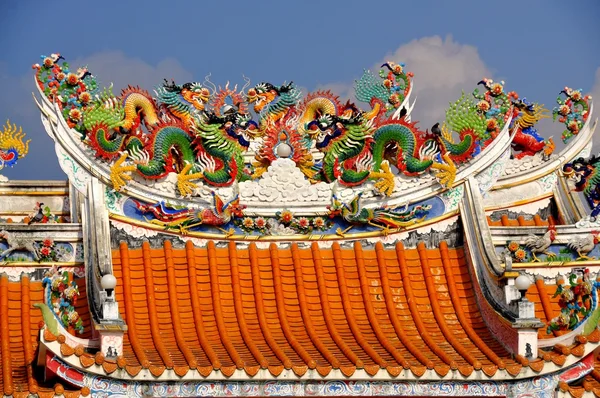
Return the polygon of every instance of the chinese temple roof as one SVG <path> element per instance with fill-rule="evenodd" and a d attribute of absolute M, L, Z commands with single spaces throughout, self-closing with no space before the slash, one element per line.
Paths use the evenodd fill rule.
<path fill-rule="evenodd" d="M 73 69 L 58 52 L 35 64 L 36 102 L 68 183 L 0 182 L 0 396 L 199 396 L 362 395 L 427 396 L 445 394 L 523 397 L 557 391 L 574 396 L 596 393 L 599 370 L 594 368 L 600 344 L 600 248 L 599 159 L 590 155 L 595 125 L 589 96 L 565 86 L 552 113 L 566 127 L 562 140 L 571 142 L 557 155 L 553 139 L 540 136 L 534 126 L 550 112 L 505 87 L 505 83 L 483 78 L 470 95 L 464 94 L 449 105 L 444 119 L 425 130 L 412 119 L 412 74 L 395 61 L 384 64 L 378 75 L 366 70 L 355 85 L 355 97 L 369 108 L 343 101 L 331 92 L 304 93 L 294 83 L 215 86 L 209 79 L 181 84 L 166 81 L 150 92 L 132 85 L 118 93 L 100 87 L 87 67 Z M 0 168 L 26 156 L 29 143 L 20 129 L 9 123 L 0 132 Z"/>

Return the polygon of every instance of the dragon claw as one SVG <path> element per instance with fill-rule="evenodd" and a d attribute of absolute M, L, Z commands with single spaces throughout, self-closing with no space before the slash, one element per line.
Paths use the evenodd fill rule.
<path fill-rule="evenodd" d="M 187 174 L 193 166 L 191 163 L 187 163 L 178 175 L 177 178 L 177 186 L 180 193 L 183 197 L 191 196 L 196 188 L 197 188 L 197 184 L 190 181 L 198 179 L 203 178 L 203 173 L 197 173 Z"/>
<path fill-rule="evenodd" d="M 431 166 L 432 169 L 436 170 L 435 175 L 441 185 L 448 188 L 452 187 L 454 183 L 457 171 L 456 166 L 450 157 L 451 156 L 447 153 L 442 156 L 446 164 L 434 162 Z"/>
<path fill-rule="evenodd" d="M 123 153 L 110 169 L 110 178 L 114 188 L 116 191 L 120 191 L 132 177 L 127 173 L 135 171 L 138 168 L 134 165 L 123 165 L 128 155 L 127 153 Z"/>
<path fill-rule="evenodd" d="M 369 176 L 372 180 L 373 179 L 379 180 L 374 184 L 377 191 L 386 195 L 390 197 L 393 192 L 395 185 L 394 175 L 392 172 L 388 161 L 383 161 L 380 166 L 380 171 L 372 171 Z"/>
<path fill-rule="evenodd" d="M 543 149 L 543 153 L 546 158 L 550 156 L 553 152 L 555 148 L 555 145 L 551 136 L 546 142 L 546 143 Z"/>

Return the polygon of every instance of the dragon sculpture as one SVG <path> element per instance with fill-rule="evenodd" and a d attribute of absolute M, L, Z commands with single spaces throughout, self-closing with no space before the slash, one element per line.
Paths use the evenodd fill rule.
<path fill-rule="evenodd" d="M 17 161 L 27 155 L 29 148 L 29 144 L 31 140 L 24 141 L 25 134 L 20 126 L 17 130 L 17 127 L 14 123 L 11 127 L 10 120 L 7 120 L 6 124 L 0 132 L 0 171 L 5 167 L 11 167 L 15 165 Z"/>
<path fill-rule="evenodd" d="M 136 87 L 128 87 L 118 96 L 112 95 L 112 87 L 98 94 L 93 76 L 78 76 L 68 72 L 68 64 L 58 65 L 59 56 L 55 54 L 50 57 L 44 57 L 44 65 L 36 65 L 38 82 L 50 99 L 60 102 L 72 127 L 81 132 L 84 140 L 94 151 L 97 157 L 112 163 L 111 178 L 114 188 L 120 191 L 132 177 L 130 173 L 134 172 L 147 179 L 159 179 L 173 172 L 178 173 L 177 186 L 181 196 L 191 195 L 196 187 L 193 179 L 201 179 L 210 186 L 227 186 L 238 180 L 246 179 L 242 154 L 247 148 L 257 126 L 248 115 L 233 107 L 223 114 L 220 108 L 207 109 L 211 94 L 222 99 L 235 93 L 227 88 L 213 93 L 199 83 L 187 83 L 181 86 L 166 81 L 156 89 L 157 100 L 153 99 L 148 92 Z"/>
<path fill-rule="evenodd" d="M 600 172 L 597 170 L 600 166 L 600 157 L 592 156 L 588 159 L 578 158 L 572 162 L 568 163 L 563 166 L 563 174 L 571 179 L 574 183 L 574 190 L 583 193 L 592 210 L 590 215 L 592 221 L 595 221 L 600 213 Z"/>
<path fill-rule="evenodd" d="M 519 114 L 515 115 L 514 124 L 510 127 L 516 127 L 516 129 L 512 143 L 514 158 L 520 159 L 526 156 L 532 156 L 539 152 L 543 152 L 543 156 L 547 157 L 551 155 L 555 147 L 552 137 L 545 141 L 538 133 L 534 126 L 542 119 L 549 117 L 548 110 L 541 105 L 528 102 L 525 97 L 512 102 L 516 110 Z"/>
<path fill-rule="evenodd" d="M 197 180 L 210 187 L 230 186 L 238 182 L 260 177 L 277 158 L 286 157 L 292 159 L 311 183 L 328 182 L 350 187 L 373 181 L 376 190 L 386 195 L 392 195 L 396 182 L 395 169 L 406 176 L 418 176 L 431 170 L 442 185 L 448 187 L 453 185 L 458 166 L 472 159 L 498 134 L 510 116 L 512 105 L 501 84 L 483 80 L 487 90 L 482 96 L 476 90 L 475 100 L 464 95 L 447 110 L 445 123 L 435 125 L 430 131 L 422 131 L 409 119 L 412 108 L 409 103 L 413 74 L 405 71 L 403 63 L 385 62 L 377 75 L 367 70 L 355 85 L 356 99 L 369 104 L 370 109 L 362 110 L 349 101 L 344 104 L 329 91 L 317 91 L 302 98 L 301 90 L 292 82 L 277 86 L 267 82 L 258 84 L 244 92 L 249 82 L 241 90 L 217 87 L 206 78 L 204 83 L 193 82 L 180 85 L 166 80 L 155 90 L 155 99 L 146 90 L 130 86 L 115 95 L 111 87 L 99 90 L 94 76 L 84 67 L 72 73 L 60 54 L 52 54 L 34 66 L 38 84 L 49 100 L 57 104 L 69 126 L 80 133 L 83 143 L 92 149 L 96 157 L 110 164 L 110 177 L 115 190 L 122 190 L 134 176 L 149 180 L 161 180 L 175 173 L 177 191 L 183 196 L 197 195 Z M 523 117 L 522 130 L 529 128 L 532 120 Z M 249 162 L 245 155 L 251 150 L 255 161 Z M 256 114 L 257 122 L 252 119 L 250 106 Z M 539 112 L 533 107 L 534 119 Z"/>
<path fill-rule="evenodd" d="M 485 78 L 477 84 L 483 85 L 486 91 L 481 94 L 478 89 L 474 90 L 473 95 L 478 101 L 476 106 L 478 110 L 486 119 L 486 127 L 491 138 L 495 138 L 497 134 L 504 126 L 510 115 L 512 118 L 510 128 L 513 133 L 512 149 L 514 158 L 519 159 L 534 155 L 539 152 L 543 152 L 544 157 L 550 156 L 555 148 L 552 138 L 545 140 L 538 133 L 534 126 L 542 119 L 548 117 L 547 110 L 542 105 L 528 102 L 526 98 L 520 98 L 516 92 L 512 91 L 505 93 L 504 88 L 504 81 L 496 82 L 490 79 Z"/>

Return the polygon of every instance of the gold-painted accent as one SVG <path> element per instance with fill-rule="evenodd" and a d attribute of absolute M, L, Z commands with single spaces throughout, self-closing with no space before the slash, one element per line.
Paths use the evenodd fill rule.
<path fill-rule="evenodd" d="M 65 196 L 69 194 L 68 190 L 63 191 L 0 191 L 0 196 Z"/>
<path fill-rule="evenodd" d="M 434 173 L 440 184 L 447 188 L 452 188 L 454 183 L 457 172 L 456 166 L 450 157 L 448 153 L 446 153 L 442 157 L 446 163 L 439 163 L 435 162 L 431 165 L 431 169 L 436 170 Z"/>
<path fill-rule="evenodd" d="M 569 189 L 569 185 L 566 179 L 560 176 L 559 177 L 558 179 L 564 192 L 566 193 L 567 199 L 568 204 L 572 211 L 575 218 L 580 218 L 583 216 L 582 215 L 574 202 L 572 195 L 573 190 Z"/>
<path fill-rule="evenodd" d="M 4 261 L 0 261 L 0 266 L 5 267 L 15 267 L 13 268 L 22 267 L 35 267 L 37 268 L 46 267 L 50 268 L 55 265 L 60 266 L 83 266 L 85 262 L 76 262 L 72 261 L 66 262 L 43 262 L 19 261 L 9 261 L 11 260 L 6 261 L 2 260 Z"/>
<path fill-rule="evenodd" d="M 520 274 L 519 272 L 513 271 L 505 271 L 503 275 L 502 274 L 502 278 L 515 278 L 519 276 Z"/>
<path fill-rule="evenodd" d="M 555 195 L 551 192 L 546 194 L 536 197 L 513 202 L 507 205 L 493 206 L 484 208 L 485 211 L 493 211 L 503 209 L 505 209 L 532 203 L 546 199 L 551 198 Z"/>
<path fill-rule="evenodd" d="M 22 130 L 22 127 L 17 128 L 16 124 L 11 125 L 8 119 L 2 131 L 0 129 L 0 148 L 5 150 L 12 149 L 16 150 L 18 158 L 22 158 L 27 155 L 29 148 L 29 144 L 31 141 L 31 139 L 24 141 L 25 134 Z"/>
<path fill-rule="evenodd" d="M 128 180 L 129 182 L 132 178 L 128 173 L 135 171 L 138 167 L 135 165 L 122 165 L 127 158 L 128 154 L 124 152 L 119 159 L 117 159 L 110 169 L 110 178 L 113 186 L 116 191 L 120 191 L 126 184 Z"/>
<path fill-rule="evenodd" d="M 105 331 L 116 332 L 122 331 L 123 332 L 128 330 L 127 325 L 123 324 L 104 324 L 94 323 L 94 329 L 97 330 Z"/>
<path fill-rule="evenodd" d="M 395 184 L 394 175 L 391 171 L 389 163 L 387 160 L 381 161 L 380 170 L 382 171 L 372 171 L 369 175 L 370 179 L 378 180 L 375 183 L 375 188 L 381 193 L 387 196 L 391 196 L 393 192 Z"/>
<path fill-rule="evenodd" d="M 26 216 L 30 215 L 35 212 L 31 211 L 27 211 L 23 210 L 25 211 L 0 211 L 0 215 L 16 216 L 21 215 Z M 52 214 L 57 216 L 61 216 L 70 215 L 70 212 L 66 211 L 52 211 Z"/>
<path fill-rule="evenodd" d="M 197 186 L 198 185 L 190 181 L 192 180 L 197 180 L 202 178 L 204 174 L 200 172 L 196 173 L 188 174 L 188 172 L 192 169 L 193 165 L 191 163 L 187 163 L 181 171 L 177 176 L 177 186 L 180 193 L 183 197 L 187 197 L 192 195 Z"/>
<path fill-rule="evenodd" d="M 536 268 L 561 268 L 559 267 L 569 268 L 583 266 L 589 266 L 587 267 L 595 266 L 599 266 L 600 264 L 597 260 L 579 261 L 572 260 L 574 261 L 554 261 L 519 263 L 513 263 L 512 267 L 517 269 Z"/>
<path fill-rule="evenodd" d="M 491 190 L 499 190 L 512 187 L 517 186 L 523 185 L 533 181 L 535 181 L 548 175 L 556 171 L 556 170 L 557 169 L 553 168 L 547 172 L 543 174 L 539 175 L 536 175 L 532 177 L 520 179 L 519 180 L 518 182 L 509 183 L 500 185 L 494 185 Z"/>
<path fill-rule="evenodd" d="M 452 211 L 406 228 L 390 229 L 386 233 L 381 231 L 365 232 L 354 234 L 346 234 L 342 237 L 336 234 L 322 235 L 302 235 L 298 234 L 294 235 L 277 236 L 261 235 L 233 235 L 225 234 L 207 233 L 203 232 L 189 231 L 185 236 L 209 239 L 221 239 L 251 241 L 303 241 L 333 240 L 352 239 L 356 239 L 389 236 L 389 235 L 409 231 L 440 222 L 441 221 L 452 217 L 458 214 L 458 210 Z M 160 231 L 164 233 L 178 235 L 175 231 L 164 230 L 164 227 L 123 216 L 112 213 L 109 213 L 109 218 L 132 225 L 134 225 L 148 229 Z"/>

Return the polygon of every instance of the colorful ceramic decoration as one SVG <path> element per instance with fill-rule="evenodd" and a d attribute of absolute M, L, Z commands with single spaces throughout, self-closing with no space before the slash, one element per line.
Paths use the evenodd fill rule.
<path fill-rule="evenodd" d="M 72 274 L 66 271 L 61 271 L 55 266 L 46 272 L 43 281 L 42 281 L 46 288 L 46 303 L 52 310 L 57 318 L 66 329 L 81 333 L 83 332 L 83 324 L 81 319 L 75 308 L 79 294 L 77 283 L 72 278 Z M 52 241 L 45 242 L 41 252 L 42 256 L 47 256 L 51 255 Z M 48 249 L 45 255 L 43 249 Z"/>
<path fill-rule="evenodd" d="M 71 72 L 68 63 L 58 63 L 62 56 L 54 54 L 35 66 L 37 81 L 47 98 L 57 104 L 69 126 L 83 135 L 82 139 L 93 151 L 96 157 L 111 164 L 110 179 L 118 192 L 132 179 L 132 172 L 149 181 L 160 179 L 175 172 L 177 189 L 181 196 L 197 195 L 198 181 L 209 187 L 223 187 L 260 177 L 275 158 L 291 158 L 311 182 L 336 182 L 343 186 L 359 186 L 372 179 L 376 191 L 391 196 L 395 185 L 394 175 L 419 176 L 431 169 L 443 186 L 452 187 L 459 166 L 476 156 L 493 140 L 513 114 L 513 106 L 501 84 L 485 79 L 486 92 L 471 98 L 464 95 L 447 110 L 445 123 L 435 125 L 430 131 L 419 130 L 415 121 L 410 123 L 407 100 L 410 93 L 412 73 L 405 73 L 403 65 L 390 62 L 383 65 L 379 77 L 367 71 L 356 84 L 357 99 L 369 103 L 370 109 L 362 110 L 350 102 L 344 103 L 329 91 L 312 93 L 303 98 L 295 83 L 280 84 L 262 83 L 245 90 L 250 86 L 217 88 L 209 81 L 180 84 L 166 81 L 156 88 L 156 99 L 139 87 L 128 87 L 116 96 L 111 88 L 99 90 L 94 77 L 86 68 Z M 540 110 L 534 106 L 525 106 L 520 124 L 521 135 L 535 136 L 532 126 L 540 117 Z M 529 153 L 540 151 L 521 139 L 519 146 Z M 248 162 L 244 156 L 252 153 L 256 160 Z"/>
<path fill-rule="evenodd" d="M 560 93 L 559 97 L 557 99 L 558 106 L 553 109 L 553 120 L 557 119 L 561 122 L 565 124 L 566 128 L 562 134 L 563 142 L 567 143 L 573 136 L 577 135 L 583 126 L 589 115 L 589 102 L 593 98 L 589 95 L 584 96 L 581 89 L 577 90 L 567 87 L 565 87 Z"/>
<path fill-rule="evenodd" d="M 574 184 L 574 190 L 578 192 L 582 192 L 587 200 L 592 210 L 590 216 L 595 220 L 600 213 L 600 175 L 597 169 L 600 164 L 600 160 L 595 156 L 591 156 L 589 159 L 578 158 L 573 161 L 568 163 L 563 166 L 563 174 L 571 179 Z"/>
<path fill-rule="evenodd" d="M 20 126 L 17 130 L 17 127 L 14 123 L 11 127 L 10 121 L 7 120 L 6 124 L 0 132 L 0 171 L 5 167 L 11 167 L 15 165 L 18 160 L 26 156 L 28 152 L 30 140 L 24 141 L 25 134 Z"/>
<path fill-rule="evenodd" d="M 591 281 L 589 269 L 586 268 L 581 275 L 574 273 L 568 276 L 568 284 L 565 284 L 562 278 L 557 278 L 557 288 L 554 297 L 560 297 L 558 303 L 561 309 L 560 315 L 552 319 L 547 328 L 547 333 L 560 330 L 574 330 L 586 320 L 597 307 L 597 292 L 600 287 L 600 281 Z"/>
<path fill-rule="evenodd" d="M 250 82 L 217 86 L 208 79 L 187 83 L 165 80 L 153 89 L 129 86 L 119 91 L 101 87 L 87 68 L 74 69 L 56 52 L 35 65 L 38 92 L 33 96 L 68 182 L 13 182 L 0 184 L 0 310 L 0 396 L 257 396 L 478 395 L 520 397 L 556 395 L 557 388 L 578 397 L 576 387 L 600 391 L 600 373 L 598 311 L 600 225 L 593 225 L 600 209 L 595 157 L 589 157 L 593 128 L 590 99 L 569 88 L 556 113 L 576 137 L 556 156 L 553 141 L 541 136 L 537 123 L 549 114 L 543 106 L 505 89 L 505 82 L 484 78 L 475 90 L 451 101 L 442 119 L 425 130 L 414 119 L 413 76 L 402 63 L 386 62 L 375 72 L 365 71 L 354 84 L 354 103 L 327 91 L 303 92 L 301 82 Z M 28 147 L 20 133 L 9 133 L 12 147 Z M 585 194 L 591 208 L 591 217 L 572 188 Z M 554 289 L 556 276 L 570 275 Z"/>

